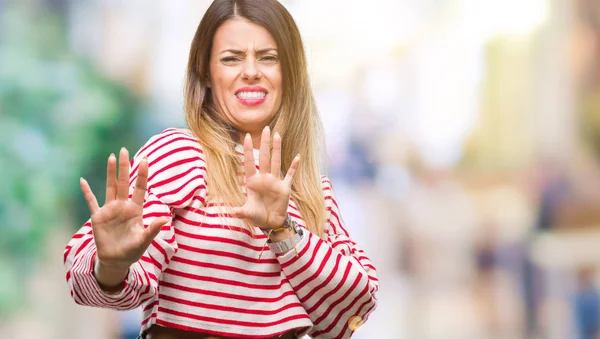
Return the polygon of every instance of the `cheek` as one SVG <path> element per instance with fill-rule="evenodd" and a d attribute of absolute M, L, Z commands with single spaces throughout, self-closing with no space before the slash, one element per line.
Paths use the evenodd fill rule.
<path fill-rule="evenodd" d="M 280 77 L 279 77 L 274 81 L 273 85 L 275 88 L 278 94 L 278 99 L 280 102 L 283 95 L 282 80 Z"/>
<path fill-rule="evenodd" d="M 269 78 L 270 82 L 273 87 L 273 89 L 280 93 L 278 94 L 281 95 L 282 85 L 282 78 L 280 73 L 274 72 L 270 74 Z"/>
<path fill-rule="evenodd" d="M 280 98 L 284 94 L 282 93 L 283 89 L 282 80 L 283 79 L 279 78 L 278 81 L 276 81 L 274 85 L 276 88 Z"/>
<path fill-rule="evenodd" d="M 219 101 L 224 100 L 227 96 L 229 92 L 229 87 L 228 82 L 224 79 L 220 77 L 214 77 L 213 80 L 212 88 L 215 96 Z"/>
<path fill-rule="evenodd" d="M 282 68 L 278 67 L 274 69 L 273 75 L 274 83 L 279 88 L 277 89 L 281 89 L 282 83 L 282 74 L 281 69 Z"/>
<path fill-rule="evenodd" d="M 215 67 L 210 69 L 212 82 L 213 87 L 220 91 L 224 91 L 229 89 L 235 80 L 237 72 L 234 68 L 227 68 Z"/>

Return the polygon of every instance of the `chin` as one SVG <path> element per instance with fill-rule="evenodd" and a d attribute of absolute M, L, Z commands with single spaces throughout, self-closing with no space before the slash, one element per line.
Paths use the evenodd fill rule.
<path fill-rule="evenodd" d="M 260 129 L 261 130 L 268 124 L 272 117 L 273 116 L 267 116 L 263 114 L 257 115 L 259 114 L 250 114 L 242 116 L 238 119 L 236 119 L 240 125 L 247 127 L 255 127 Z"/>
<path fill-rule="evenodd" d="M 243 127 L 243 130 L 250 133 L 257 133 L 261 132 L 264 127 L 269 123 L 266 122 L 264 123 L 256 121 L 249 121 L 247 122 L 241 122 L 241 127 Z"/>

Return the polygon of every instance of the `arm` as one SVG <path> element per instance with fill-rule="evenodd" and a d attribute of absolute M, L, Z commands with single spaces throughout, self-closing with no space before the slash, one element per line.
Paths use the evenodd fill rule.
<path fill-rule="evenodd" d="M 298 256 L 292 250 L 278 257 L 283 271 L 308 314 L 313 322 L 313 327 L 309 334 L 314 338 L 349 338 L 354 330 L 348 323 L 362 324 L 376 307 L 375 293 L 378 289 L 378 280 L 375 268 L 367 256 L 349 236 L 344 226 L 331 184 L 327 178 L 322 178 L 327 215 L 325 239 L 321 239 L 307 230 L 302 240 L 297 246 Z"/>
<path fill-rule="evenodd" d="M 349 338 L 356 326 L 361 324 L 375 308 L 376 300 L 374 295 L 378 288 L 378 282 L 375 270 L 370 261 L 351 239 L 344 228 L 331 186 L 328 180 L 323 178 L 323 190 L 327 217 L 325 239 L 321 239 L 307 230 L 297 245 L 298 257 L 295 250 L 277 256 L 281 268 L 313 323 L 309 334 L 315 339 L 336 338 Z M 299 154 L 294 158 L 283 180 L 281 180 L 281 136 L 276 132 L 274 136 L 272 152 L 269 152 L 270 140 L 270 130 L 268 126 L 262 131 L 259 155 L 259 172 L 255 167 L 253 146 L 251 137 L 247 134 L 244 140 L 244 169 L 246 180 L 247 199 L 243 206 L 234 208 L 235 215 L 268 232 L 278 231 L 286 220 L 293 178 L 301 160 Z M 283 235 L 290 235 L 286 230 L 279 234 L 270 234 L 272 241 L 276 241 Z"/>
<path fill-rule="evenodd" d="M 201 156 L 202 152 L 197 143 L 190 135 L 171 129 L 151 138 L 130 163 L 131 171 L 129 178 L 129 198 L 134 192 L 133 184 L 137 179 L 141 161 L 144 157 L 148 157 L 148 173 L 147 188 L 143 203 L 142 221 L 145 229 L 161 218 L 169 221 L 160 228 L 157 236 L 153 238 L 139 259 L 121 274 L 126 279 L 112 292 L 102 289 L 94 275 L 94 267 L 97 262 L 97 248 L 90 220 L 76 233 L 66 247 L 64 254 L 64 263 L 67 270 L 66 278 L 73 298 L 79 304 L 124 310 L 135 308 L 156 296 L 159 276 L 177 250 L 172 221 L 174 209 L 183 207 L 190 203 L 194 195 L 205 193 L 204 179 L 205 167 Z M 104 274 L 100 268 L 96 265 L 96 273 Z"/>

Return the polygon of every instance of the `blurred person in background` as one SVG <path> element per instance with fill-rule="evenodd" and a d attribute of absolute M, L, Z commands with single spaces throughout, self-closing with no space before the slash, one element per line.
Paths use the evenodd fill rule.
<path fill-rule="evenodd" d="M 600 334 L 600 295 L 594 283 L 595 270 L 590 267 L 580 268 L 577 274 L 577 280 L 578 286 L 572 301 L 576 326 L 578 335 L 577 339 L 597 339 Z"/>
<path fill-rule="evenodd" d="M 536 236 L 541 232 L 550 231 L 557 226 L 557 212 L 569 193 L 569 184 L 564 171 L 555 161 L 544 160 L 540 168 L 539 189 L 539 203 L 536 221 L 533 229 L 526 239 L 525 246 L 529 249 Z M 535 338 L 540 335 L 541 330 L 540 321 L 540 308 L 543 301 L 545 289 L 546 288 L 542 270 L 531 258 L 525 256 L 523 259 L 523 285 L 525 312 L 525 316 L 526 334 L 527 338 Z"/>
<path fill-rule="evenodd" d="M 494 294 L 494 283 L 496 272 L 498 268 L 498 237 L 495 224 L 491 221 L 485 224 L 482 228 L 482 233 L 476 241 L 475 248 L 476 277 L 475 282 L 475 292 L 480 303 L 480 307 L 484 324 L 488 335 L 493 335 L 499 332 L 498 325 L 497 305 L 495 305 Z"/>
<path fill-rule="evenodd" d="M 150 139 L 129 162 L 129 154 L 123 147 L 118 160 L 111 153 L 107 167 L 106 201 L 101 207 L 86 181 L 81 178 L 81 187 L 92 217 L 73 237 L 64 252 L 68 283 L 73 299 L 79 304 L 124 310 L 143 306 L 140 338 L 294 338 L 307 334 L 315 338 L 349 338 L 375 308 L 378 285 L 375 269 L 365 253 L 353 242 L 345 229 L 330 181 L 320 174 L 319 158 L 320 124 L 309 83 L 303 45 L 297 27 L 287 10 L 276 1 L 217 0 L 212 3 L 200 23 L 191 46 L 185 94 L 187 122 L 190 130 L 168 129 Z"/>

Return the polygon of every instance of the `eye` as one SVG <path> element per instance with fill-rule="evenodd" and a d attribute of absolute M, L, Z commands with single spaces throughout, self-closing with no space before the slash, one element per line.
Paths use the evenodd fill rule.
<path fill-rule="evenodd" d="M 239 62 L 242 60 L 238 57 L 233 56 L 229 56 L 221 59 L 221 62 L 225 64 L 234 64 Z"/>
<path fill-rule="evenodd" d="M 258 60 L 261 62 L 267 64 L 274 64 L 278 62 L 279 60 L 279 58 L 277 56 L 273 55 L 265 55 Z"/>

